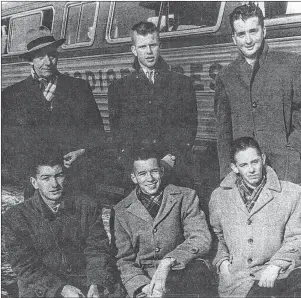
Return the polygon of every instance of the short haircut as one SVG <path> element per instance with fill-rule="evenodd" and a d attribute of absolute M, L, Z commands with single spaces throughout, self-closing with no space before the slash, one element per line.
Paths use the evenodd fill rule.
<path fill-rule="evenodd" d="M 258 143 L 254 138 L 250 137 L 242 137 L 233 141 L 231 147 L 231 162 L 234 163 L 235 163 L 235 157 L 238 152 L 246 150 L 249 148 L 253 148 L 257 151 L 259 155 L 262 155 L 262 152 L 260 147 Z"/>
<path fill-rule="evenodd" d="M 139 35 L 145 36 L 149 34 L 151 34 L 155 32 L 159 35 L 159 31 L 155 24 L 151 22 L 141 21 L 133 26 L 131 29 L 131 37 L 133 44 L 134 42 L 134 32 L 135 32 Z"/>
<path fill-rule="evenodd" d="M 261 27 L 264 27 L 264 17 L 262 11 L 259 6 L 258 6 L 253 3 L 249 3 L 251 4 L 245 4 L 237 7 L 229 14 L 230 25 L 233 33 L 235 32 L 234 27 L 234 21 L 241 19 L 244 21 L 250 18 L 254 17 L 258 17 L 259 23 Z"/>
<path fill-rule="evenodd" d="M 152 159 L 153 158 L 157 160 L 158 162 L 159 167 L 160 165 L 160 161 L 161 157 L 158 151 L 154 148 L 150 147 L 151 148 L 145 148 L 133 149 L 131 152 L 131 157 L 132 165 L 133 165 L 135 161 Z"/>
<path fill-rule="evenodd" d="M 41 150 L 35 153 L 31 160 L 30 173 L 30 177 L 35 177 L 38 173 L 39 167 L 44 166 L 48 166 L 53 167 L 58 165 L 63 167 L 64 169 L 64 163 L 63 154 L 60 150 L 56 149 L 44 149 L 46 150 Z"/>

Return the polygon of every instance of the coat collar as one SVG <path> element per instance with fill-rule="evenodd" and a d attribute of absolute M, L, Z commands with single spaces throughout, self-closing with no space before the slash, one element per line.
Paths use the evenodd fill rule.
<path fill-rule="evenodd" d="M 155 66 L 156 71 L 160 72 L 162 71 L 166 71 L 170 70 L 170 66 L 166 63 L 164 59 L 160 56 Z M 135 57 L 132 67 L 137 71 L 138 73 L 141 68 L 137 57 Z"/>
<path fill-rule="evenodd" d="M 262 191 L 251 212 L 248 212 L 237 188 L 235 183 L 237 178 L 237 176 L 233 171 L 227 175 L 223 181 L 221 182 L 220 187 L 227 189 L 231 189 L 236 193 L 231 198 L 236 206 L 237 206 L 244 212 L 251 217 L 252 215 L 256 213 L 261 209 L 269 202 L 274 198 L 274 192 L 280 193 L 282 189 L 281 184 L 274 170 L 271 167 L 267 166 L 266 167 L 267 182 Z"/>
<path fill-rule="evenodd" d="M 182 194 L 181 190 L 175 186 L 170 184 L 165 187 L 163 194 L 162 202 L 158 214 L 154 220 L 146 209 L 138 199 L 135 190 L 131 192 L 128 197 L 128 201 L 125 207 L 127 210 L 129 212 L 143 220 L 150 223 L 154 227 L 158 225 L 169 213 Z"/>

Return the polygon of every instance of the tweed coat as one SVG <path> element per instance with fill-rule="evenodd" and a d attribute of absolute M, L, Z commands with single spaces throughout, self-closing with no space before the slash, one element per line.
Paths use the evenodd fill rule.
<path fill-rule="evenodd" d="M 162 203 L 158 213 L 155 219 L 152 218 L 147 210 L 137 198 L 135 190 L 127 197 L 115 206 L 114 228 L 117 251 L 117 265 L 121 273 L 121 277 L 124 285 L 130 297 L 133 297 L 135 291 L 144 285 L 149 283 L 157 265 L 162 258 L 167 257 L 174 257 L 177 263 L 173 266 L 173 270 L 182 270 L 192 260 L 205 255 L 210 249 L 211 238 L 205 218 L 204 214 L 199 208 L 199 200 L 194 190 L 175 186 L 171 184 L 165 187 Z"/>
<path fill-rule="evenodd" d="M 267 167 L 267 181 L 251 212 L 248 212 L 236 186 L 236 174 L 232 172 L 221 182 L 220 186 L 212 194 L 209 206 L 211 224 L 219 240 L 217 254 L 213 263 L 218 267 L 227 258 L 230 262 L 229 270 L 231 274 L 230 280 L 226 281 L 224 276 L 220 276 L 219 293 L 221 297 L 245 297 L 251 288 L 255 280 L 259 279 L 262 271 L 268 264 L 279 265 L 282 269 L 278 278 L 285 278 L 296 268 L 301 266 L 301 187 L 290 182 L 280 181 L 272 168 Z"/>
<path fill-rule="evenodd" d="M 38 83 L 30 76 L 24 80 L 6 88 L 2 92 L 2 149 L 5 162 L 11 162 L 12 165 L 19 165 L 18 168 L 22 168 L 22 163 L 31 155 L 35 148 L 40 148 L 43 146 L 56 146 L 60 148 L 63 154 L 80 149 L 91 149 L 101 146 L 104 142 L 104 131 L 102 119 L 88 82 L 82 80 L 58 73 L 57 85 L 51 110 L 51 104 L 43 96 Z"/>
<path fill-rule="evenodd" d="M 232 140 L 244 136 L 254 137 L 258 141 L 260 146 L 267 156 L 270 165 L 276 172 L 280 179 L 301 184 L 301 56 L 291 53 L 271 51 L 266 43 L 259 58 L 259 69 L 255 66 L 253 71 L 242 56 L 238 58 L 220 71 L 216 80 L 215 102 L 216 106 L 218 151 L 220 166 L 220 174 L 223 179 L 230 171 L 230 149 Z"/>
<path fill-rule="evenodd" d="M 178 156 L 189 150 L 192 146 L 196 135 L 197 127 L 197 107 L 195 93 L 193 88 L 191 79 L 184 75 L 169 70 L 167 63 L 160 57 L 159 61 L 156 67 L 156 78 L 154 84 L 149 81 L 140 67 L 138 63 L 134 63 L 135 71 L 128 75 L 112 83 L 109 88 L 108 93 L 110 120 L 113 135 L 120 149 L 125 151 L 128 149 L 151 144 L 156 144 L 164 154 L 170 153 Z"/>
<path fill-rule="evenodd" d="M 53 214 L 37 192 L 28 200 L 13 207 L 4 214 L 2 224 L 6 248 L 9 254 L 10 261 L 13 271 L 17 274 L 20 297 L 58 297 L 64 285 L 68 284 L 79 287 L 83 287 L 95 284 L 106 287 L 111 286 L 114 281 L 113 260 L 110 255 L 108 238 L 101 219 L 100 210 L 95 202 L 88 196 L 81 194 L 69 196 L 65 196 L 57 215 Z"/>

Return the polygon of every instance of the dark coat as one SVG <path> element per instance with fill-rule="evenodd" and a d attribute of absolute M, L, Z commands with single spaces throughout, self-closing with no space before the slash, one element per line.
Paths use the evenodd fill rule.
<path fill-rule="evenodd" d="M 266 43 L 259 59 L 259 70 L 256 66 L 253 71 L 242 56 L 220 71 L 216 80 L 215 100 L 216 104 L 218 148 L 221 178 L 225 177 L 230 171 L 230 146 L 232 140 L 244 136 L 254 137 L 266 154 L 271 166 L 277 173 L 280 179 L 287 180 L 297 183 L 301 183 L 301 57 L 295 54 L 270 51 Z"/>
<path fill-rule="evenodd" d="M 179 156 L 189 150 L 192 146 L 196 135 L 197 127 L 197 107 L 195 94 L 191 79 L 184 75 L 169 70 L 168 66 L 164 60 L 160 57 L 156 70 L 157 74 L 154 84 L 149 81 L 140 67 L 138 63 L 134 63 L 135 72 L 114 82 L 109 86 L 108 95 L 110 120 L 111 128 L 114 138 L 120 149 L 127 150 L 137 147 L 144 147 L 154 143 L 161 151 L 164 156 L 169 153 Z"/>
<path fill-rule="evenodd" d="M 230 280 L 226 281 L 220 276 L 219 291 L 220 297 L 245 297 L 256 280 L 260 278 L 261 272 L 270 264 L 283 267 L 278 278 L 285 278 L 295 269 L 301 267 L 301 187 L 290 182 L 280 181 L 272 168 L 267 167 L 267 181 L 253 208 L 249 214 L 236 185 L 236 174 L 232 172 L 221 182 L 220 186 L 212 194 L 209 206 L 210 210 L 210 222 L 219 240 L 218 250 L 214 262 L 217 267 L 227 258 L 230 262 L 229 270 L 231 274 Z"/>
<path fill-rule="evenodd" d="M 110 287 L 114 281 L 113 270 L 113 263 L 109 250 L 109 241 L 103 225 L 99 207 L 87 195 L 65 196 L 57 215 L 53 214 L 37 192 L 34 196 L 26 201 L 9 209 L 3 216 L 3 230 L 6 248 L 9 254 L 10 261 L 13 271 L 17 274 L 20 297 L 58 297 L 63 286 L 67 284 L 79 287 L 83 287 L 95 284 L 106 287 Z"/>
<path fill-rule="evenodd" d="M 121 272 L 121 276 L 123 283 L 131 298 L 138 288 L 149 283 L 152 276 L 159 261 L 165 257 L 171 257 L 175 259 L 177 263 L 172 269 L 177 270 L 184 269 L 189 262 L 199 257 L 203 257 L 210 249 L 211 238 L 205 218 L 204 214 L 199 208 L 199 200 L 194 190 L 189 189 L 172 185 L 168 185 L 164 191 L 161 207 L 155 219 L 153 219 L 146 209 L 138 199 L 135 190 L 126 198 L 115 206 L 115 219 L 114 227 L 117 251 L 117 266 Z"/>
<path fill-rule="evenodd" d="M 2 148 L 5 161 L 21 166 L 22 160 L 31 155 L 35 148 L 40 148 L 43 146 L 56 146 L 60 148 L 63 154 L 79 149 L 90 149 L 100 146 L 104 141 L 104 130 L 101 116 L 95 101 L 90 87 L 88 82 L 83 80 L 60 74 L 58 74 L 57 86 L 54 99 L 52 111 L 49 102 L 44 98 L 37 82 L 33 80 L 31 76 L 22 81 L 4 89 L 2 93 Z"/>

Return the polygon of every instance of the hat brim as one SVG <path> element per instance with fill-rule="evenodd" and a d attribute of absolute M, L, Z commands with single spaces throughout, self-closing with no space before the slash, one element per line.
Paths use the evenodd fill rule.
<path fill-rule="evenodd" d="M 61 46 L 67 40 L 65 39 L 60 39 L 53 42 L 51 42 L 45 43 L 35 47 L 29 51 L 26 52 L 19 55 L 20 58 L 28 60 L 32 57 L 33 54 L 40 50 L 51 46 L 55 46 L 57 48 Z"/>

